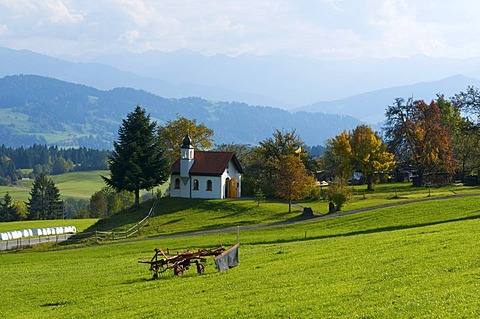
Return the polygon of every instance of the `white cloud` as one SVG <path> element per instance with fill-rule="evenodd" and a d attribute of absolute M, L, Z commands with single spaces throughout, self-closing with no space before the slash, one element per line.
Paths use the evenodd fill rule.
<path fill-rule="evenodd" d="M 151 24 L 160 14 L 156 10 L 155 6 L 153 1 L 152 5 L 147 3 L 152 1 L 136 0 L 111 0 L 112 5 L 117 6 L 118 9 L 123 12 L 126 16 L 130 17 L 131 21 L 140 26 L 147 26 Z"/>
<path fill-rule="evenodd" d="M 480 3 L 467 0 L 458 0 L 454 3 L 440 0 L 252 0 L 161 0 L 110 0 L 106 1 L 44 0 L 0 0 L 1 39 L 0 46 L 6 46 L 12 43 L 25 48 L 51 54 L 73 54 L 98 50 L 104 51 L 124 49 L 136 51 L 150 49 L 169 51 L 185 48 L 208 54 L 239 54 L 243 53 L 264 54 L 280 53 L 321 57 L 345 57 L 374 56 L 378 57 L 405 56 L 421 53 L 432 56 L 480 56 L 480 44 L 477 40 L 477 32 L 480 28 L 480 20 L 475 16 L 480 10 Z M 67 53 L 73 46 L 76 51 Z"/>
<path fill-rule="evenodd" d="M 50 0 L 45 2 L 46 7 L 50 10 L 51 14 L 49 18 L 50 22 L 64 24 L 76 23 L 84 21 L 84 15 L 80 12 L 75 12 L 72 10 L 68 9 L 66 5 L 62 1 L 58 0 Z"/>

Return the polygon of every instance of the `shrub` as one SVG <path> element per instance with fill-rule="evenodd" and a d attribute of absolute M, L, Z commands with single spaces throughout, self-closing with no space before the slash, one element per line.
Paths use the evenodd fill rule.
<path fill-rule="evenodd" d="M 326 196 L 327 200 L 334 203 L 336 211 L 340 211 L 345 203 L 349 200 L 351 195 L 346 183 L 345 179 L 339 178 L 335 178 L 330 184 Z"/>

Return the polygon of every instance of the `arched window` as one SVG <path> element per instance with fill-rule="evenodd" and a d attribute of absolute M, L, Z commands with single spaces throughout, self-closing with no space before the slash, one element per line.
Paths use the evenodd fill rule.
<path fill-rule="evenodd" d="M 208 191 L 212 191 L 212 182 L 211 180 L 207 180 L 207 184 L 206 189 Z"/>
<path fill-rule="evenodd" d="M 176 189 L 180 189 L 180 179 L 179 178 L 175 179 L 175 181 L 174 188 Z"/>
<path fill-rule="evenodd" d="M 196 178 L 193 182 L 193 190 L 199 190 L 199 182 Z"/>

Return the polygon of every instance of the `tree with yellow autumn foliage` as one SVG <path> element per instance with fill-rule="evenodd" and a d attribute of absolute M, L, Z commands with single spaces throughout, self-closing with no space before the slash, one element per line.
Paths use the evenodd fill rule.
<path fill-rule="evenodd" d="M 361 125 L 356 127 L 353 131 L 348 132 L 344 131 L 333 139 L 329 144 L 332 148 L 331 153 L 337 160 L 337 175 L 347 178 L 352 176 L 355 171 L 361 172 L 365 177 L 368 190 L 373 190 L 373 186 L 375 174 L 384 174 L 395 167 L 394 155 L 386 150 L 386 146 L 378 135 L 370 126 Z"/>

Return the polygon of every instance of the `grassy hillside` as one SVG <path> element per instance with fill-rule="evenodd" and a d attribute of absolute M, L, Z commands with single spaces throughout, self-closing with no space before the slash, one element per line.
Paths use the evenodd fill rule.
<path fill-rule="evenodd" d="M 195 231 L 201 231 L 238 226 L 273 223 L 279 221 L 296 220 L 301 212 L 294 210 L 289 214 L 287 205 L 279 202 L 266 202 L 258 206 L 254 200 L 242 200 L 236 201 L 220 200 L 183 199 L 167 197 L 159 199 L 155 209 L 155 214 L 149 221 L 148 225 L 142 230 L 142 236 L 165 235 Z M 151 201 L 145 203 L 138 209 L 130 209 L 98 223 L 98 230 L 121 230 L 127 228 L 145 216 L 152 205 Z"/>
<path fill-rule="evenodd" d="M 88 199 L 95 192 L 101 189 L 106 186 L 101 177 L 102 174 L 108 176 L 109 171 L 91 171 L 89 172 L 74 172 L 65 174 L 48 176 L 55 182 L 53 183 L 59 188 L 61 196 L 65 198 L 67 197 L 82 198 Z"/>
<path fill-rule="evenodd" d="M 0 313 L 4 318 L 62 318 L 66 317 L 85 318 L 96 316 L 110 318 L 176 318 L 180 317 L 267 318 L 437 318 L 452 317 L 477 318 L 480 314 L 480 302 L 476 296 L 480 274 L 478 256 L 480 217 L 480 197 L 476 197 L 445 199 L 409 204 L 327 219 L 316 219 L 310 222 L 272 228 L 242 231 L 240 235 L 240 266 L 223 273 L 217 273 L 210 259 L 206 266 L 206 273 L 201 276 L 190 270 L 182 277 L 175 277 L 170 273 L 162 275 L 159 280 L 153 281 L 147 265 L 137 263 L 138 260 L 150 260 L 154 247 L 169 248 L 174 251 L 234 244 L 236 232 L 130 242 L 63 251 L 16 253 L 4 253 L 1 257 L 2 281 Z M 183 210 L 166 212 L 179 219 L 183 217 Z M 218 220 L 228 220 L 228 214 L 219 215 Z M 206 216 L 214 216 L 211 211 L 205 209 Z"/>
<path fill-rule="evenodd" d="M 293 207 L 292 213 L 288 213 L 288 207 L 284 202 L 276 201 L 267 201 L 259 205 L 253 200 L 236 200 L 232 201 L 218 200 L 183 199 L 166 197 L 159 199 L 154 216 L 150 220 L 147 227 L 143 228 L 140 235 L 144 237 L 196 231 L 203 231 L 230 227 L 293 221 L 301 219 L 301 211 Z M 415 187 L 405 183 L 377 185 L 377 191 L 364 195 L 362 190 L 357 187 L 352 189 L 353 196 L 350 202 L 346 204 L 341 213 L 347 213 L 355 210 L 386 205 L 401 205 L 426 200 L 436 200 L 453 196 L 462 196 L 472 194 L 480 195 L 480 188 L 459 186 L 427 189 Z M 145 202 L 139 208 L 127 210 L 100 222 L 91 229 L 107 231 L 121 231 L 129 228 L 145 216 L 146 216 L 153 202 Z M 300 202 L 301 206 L 310 206 L 315 211 L 321 214 L 326 214 L 329 202 L 321 200 Z M 468 204 L 471 199 L 465 199 L 461 201 Z M 403 206 L 397 208 L 403 210 Z"/>
<path fill-rule="evenodd" d="M 92 194 L 105 186 L 105 184 L 99 175 L 107 175 L 110 171 L 91 171 L 89 172 L 72 172 L 64 174 L 48 176 L 48 178 L 51 178 L 59 189 L 62 198 L 68 198 L 66 197 L 89 199 Z M 29 193 L 32 187 L 33 179 L 28 180 L 23 180 L 19 182 L 19 185 L 13 186 L 0 186 L 0 197 L 2 198 L 8 191 L 13 199 L 27 201 L 29 197 Z"/>

